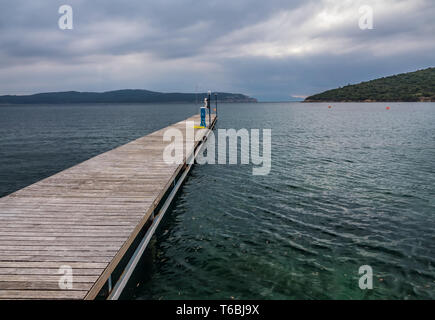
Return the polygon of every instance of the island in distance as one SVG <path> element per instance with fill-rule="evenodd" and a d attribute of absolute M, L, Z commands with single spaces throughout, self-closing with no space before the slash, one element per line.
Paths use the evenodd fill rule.
<path fill-rule="evenodd" d="M 435 67 L 425 69 L 413 72 L 400 74 L 373 80 L 326 91 L 318 94 L 307 97 L 303 102 L 435 102 Z"/>
<path fill-rule="evenodd" d="M 42 93 L 27 95 L 8 95 L 0 96 L 0 104 L 64 104 L 87 103 L 193 103 L 197 102 L 201 103 L 207 95 L 207 93 L 166 93 L 143 90 L 138 90 L 126 89 L 99 93 L 95 92 L 79 92 L 75 91 Z M 234 93 L 216 92 L 219 103 L 229 103 L 234 102 L 238 103 L 257 102 L 256 99 L 242 94 Z M 212 94 L 212 100 L 216 99 L 213 92 Z"/>

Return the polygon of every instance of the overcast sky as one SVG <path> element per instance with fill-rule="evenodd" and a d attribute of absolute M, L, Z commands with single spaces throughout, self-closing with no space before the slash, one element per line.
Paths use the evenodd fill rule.
<path fill-rule="evenodd" d="M 0 94 L 23 94 L 54 91 L 102 91 L 131 88 L 170 92 L 221 91 L 245 93 L 261 100 L 288 100 L 292 97 L 302 97 L 339 86 L 393 74 L 417 70 L 435 65 L 435 0 L 429 0 L 340 0 L 227 0 L 68 0 L 0 0 Z M 58 27 L 59 7 L 68 3 L 73 9 L 73 30 L 62 30 Z M 359 29 L 360 9 L 364 5 L 372 5 L 374 16 L 374 30 Z"/>

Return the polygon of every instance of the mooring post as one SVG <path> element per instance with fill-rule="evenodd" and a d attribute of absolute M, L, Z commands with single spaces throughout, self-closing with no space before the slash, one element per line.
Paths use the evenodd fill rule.
<path fill-rule="evenodd" d="M 217 109 L 218 101 L 218 95 L 217 93 L 213 94 L 215 95 L 215 113 L 217 119 L 218 113 Z"/>
<path fill-rule="evenodd" d="M 209 112 L 209 126 L 211 126 L 211 91 L 208 91 L 207 103 L 207 107 Z"/>

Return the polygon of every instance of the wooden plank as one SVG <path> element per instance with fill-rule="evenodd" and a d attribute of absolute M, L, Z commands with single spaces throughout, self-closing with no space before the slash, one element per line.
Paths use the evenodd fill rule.
<path fill-rule="evenodd" d="M 117 230 L 112 232 L 103 230 L 91 230 L 92 233 L 78 229 L 74 230 L 63 229 L 63 231 L 56 231 L 44 230 L 44 236 L 53 237 L 58 239 L 60 237 L 70 238 L 73 237 L 95 237 L 99 238 L 104 237 L 114 237 L 118 238 L 127 236 L 129 231 L 123 232 L 115 232 L 119 230 Z M 42 233 L 35 230 L 27 230 L 19 229 L 19 231 L 0 231 L 0 237 L 22 237 L 26 239 L 37 237 Z"/>
<path fill-rule="evenodd" d="M 51 290 L 0 290 L 0 299 L 3 300 L 21 299 L 28 300 L 32 299 L 47 300 L 74 300 L 83 299 L 88 291 L 86 290 Z"/>
<path fill-rule="evenodd" d="M 3 243 L 0 243 L 0 252 L 11 250 L 17 250 L 15 251 L 24 250 L 45 250 L 54 252 L 58 252 L 60 254 L 65 251 L 72 250 L 76 250 L 80 249 L 84 251 L 98 252 L 99 251 L 117 251 L 122 244 L 112 245 L 108 246 L 101 242 L 97 244 L 93 244 L 85 242 L 81 244 L 78 243 L 73 245 L 68 244 L 68 243 L 56 245 L 52 244 L 45 245 L 29 244 L 28 243 L 22 244 L 18 244 L 15 242 L 11 242 L 10 245 L 7 245 Z M 2 255 L 0 259 L 1 260 Z"/>
<path fill-rule="evenodd" d="M 50 282 L 59 283 L 59 281 L 62 276 L 61 274 L 57 275 L 33 275 L 35 274 L 29 275 L 12 275 L 8 274 L 10 275 L 0 275 L 0 284 L 1 282 L 26 281 L 43 281 Z M 98 277 L 97 275 L 93 276 L 74 276 L 73 274 L 73 282 L 76 283 L 93 283 Z"/>
<path fill-rule="evenodd" d="M 61 223 L 58 222 L 56 225 L 56 221 L 42 221 L 34 222 L 34 224 L 37 224 L 50 226 L 54 225 L 71 226 L 115 226 L 119 225 L 124 226 L 132 226 L 136 225 L 133 222 L 129 221 L 115 221 L 117 220 L 111 221 L 89 221 L 77 219 L 78 220 L 70 221 L 64 221 Z M 20 225 L 20 221 L 14 221 L 13 220 L 12 225 Z M 32 223 L 28 221 L 27 221 L 27 223 Z M 25 224 L 25 222 L 22 223 Z"/>
<path fill-rule="evenodd" d="M 116 250 L 108 251 L 109 250 L 101 251 L 84 251 L 79 249 L 81 248 L 76 248 L 76 250 L 67 250 L 63 251 L 57 250 L 56 255 L 64 257 L 95 257 L 99 256 L 106 257 L 111 257 L 116 254 Z M 18 256 L 23 255 L 46 256 L 52 256 L 54 251 L 48 250 L 44 251 L 42 250 L 38 251 L 34 250 L 2 250 L 2 254 L 5 256 Z M 0 260 L 2 260 L 1 256 Z"/>
<path fill-rule="evenodd" d="M 116 232 L 128 233 L 130 230 L 130 228 L 123 226 L 76 226 L 76 225 L 65 227 L 67 226 L 48 225 L 28 224 L 16 224 L 5 227 L 0 227 L 1 232 L 7 232 L 28 233 L 37 232 L 37 234 L 44 234 L 52 232 L 53 233 L 77 233 L 81 232 L 86 233 L 91 233 L 95 232 L 96 234 L 108 232 L 110 233 L 112 230 L 116 235 Z"/>
<path fill-rule="evenodd" d="M 0 257 L 0 261 L 13 261 L 32 262 L 30 261 L 39 262 L 60 262 L 67 265 L 71 262 L 93 262 L 110 263 L 115 255 L 109 256 L 90 256 L 92 257 L 74 256 L 72 257 L 60 255 L 13 255 L 9 256 L 3 255 Z"/>
<path fill-rule="evenodd" d="M 29 234 L 22 233 L 23 229 L 15 228 L 11 228 L 11 230 L 17 229 L 21 231 L 15 235 L 4 235 L 0 236 L 1 237 L 0 244 L 6 241 L 34 241 L 43 241 L 41 242 L 50 241 L 60 241 L 56 245 L 63 242 L 67 242 L 71 243 L 84 242 L 80 240 L 86 240 L 92 243 L 97 243 L 103 241 L 107 241 L 108 244 L 113 243 L 119 243 L 124 241 L 128 236 L 128 232 L 122 235 L 111 237 L 109 232 L 104 232 L 98 231 L 93 235 L 88 234 L 81 230 L 78 229 L 67 231 L 61 236 L 59 235 L 62 230 L 57 230 L 47 229 L 41 228 L 39 234 L 44 236 L 38 236 L 34 229 L 29 229 Z M 37 237 L 46 239 L 42 239 L 36 240 L 33 238 L 39 238 Z M 11 239 L 11 237 L 20 238 L 22 239 Z M 89 232 L 93 232 L 93 230 L 89 228 Z M 110 236 L 106 238 L 106 234 Z M 34 233 L 33 235 L 30 233 Z"/>
<path fill-rule="evenodd" d="M 61 263 L 57 262 L 8 262 L 0 261 L 0 268 L 35 268 L 54 269 L 58 270 L 62 265 Z M 72 262 L 68 264 L 71 268 L 76 269 L 103 269 L 108 265 L 104 263 L 78 262 Z"/>
<path fill-rule="evenodd" d="M 53 275 L 51 276 L 59 275 L 58 268 L 0 268 L 0 275 Z M 73 268 L 73 275 L 99 276 L 103 271 L 105 269 L 99 269 L 95 268 L 89 269 L 83 269 Z"/>
<path fill-rule="evenodd" d="M 162 139 L 167 127 L 83 162 L 0 199 L 0 299 L 94 299 L 133 242 L 174 180 L 185 164 L 166 164 L 162 157 L 164 148 L 169 144 Z M 71 290 L 60 290 L 58 286 L 59 277 L 58 270 L 64 264 L 73 267 L 75 287 Z M 186 121 L 193 121 L 198 126 L 200 116 L 194 116 L 169 127 L 180 129 L 186 141 L 185 130 Z M 176 148 L 183 148 L 185 141 Z M 196 142 L 191 145 L 195 146 L 200 142 Z"/>
<path fill-rule="evenodd" d="M 35 290 L 33 289 L 42 290 L 59 290 L 59 285 L 57 281 L 50 282 L 45 280 L 41 281 L 31 279 L 27 279 L 23 281 L 0 281 L 0 290 Z M 89 291 L 93 284 L 93 282 L 79 283 L 81 282 L 73 282 L 71 290 L 84 290 Z M 0 276 L 1 278 L 1 273 Z"/>

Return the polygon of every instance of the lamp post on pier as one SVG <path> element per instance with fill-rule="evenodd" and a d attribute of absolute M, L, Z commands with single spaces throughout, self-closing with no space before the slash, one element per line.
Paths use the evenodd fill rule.
<path fill-rule="evenodd" d="M 207 107 L 209 112 L 209 124 L 211 127 L 211 91 L 208 91 L 207 103 Z"/>
<path fill-rule="evenodd" d="M 216 93 L 214 94 L 215 98 L 215 107 L 216 117 L 217 119 L 218 111 L 217 113 L 218 98 L 218 94 Z"/>

